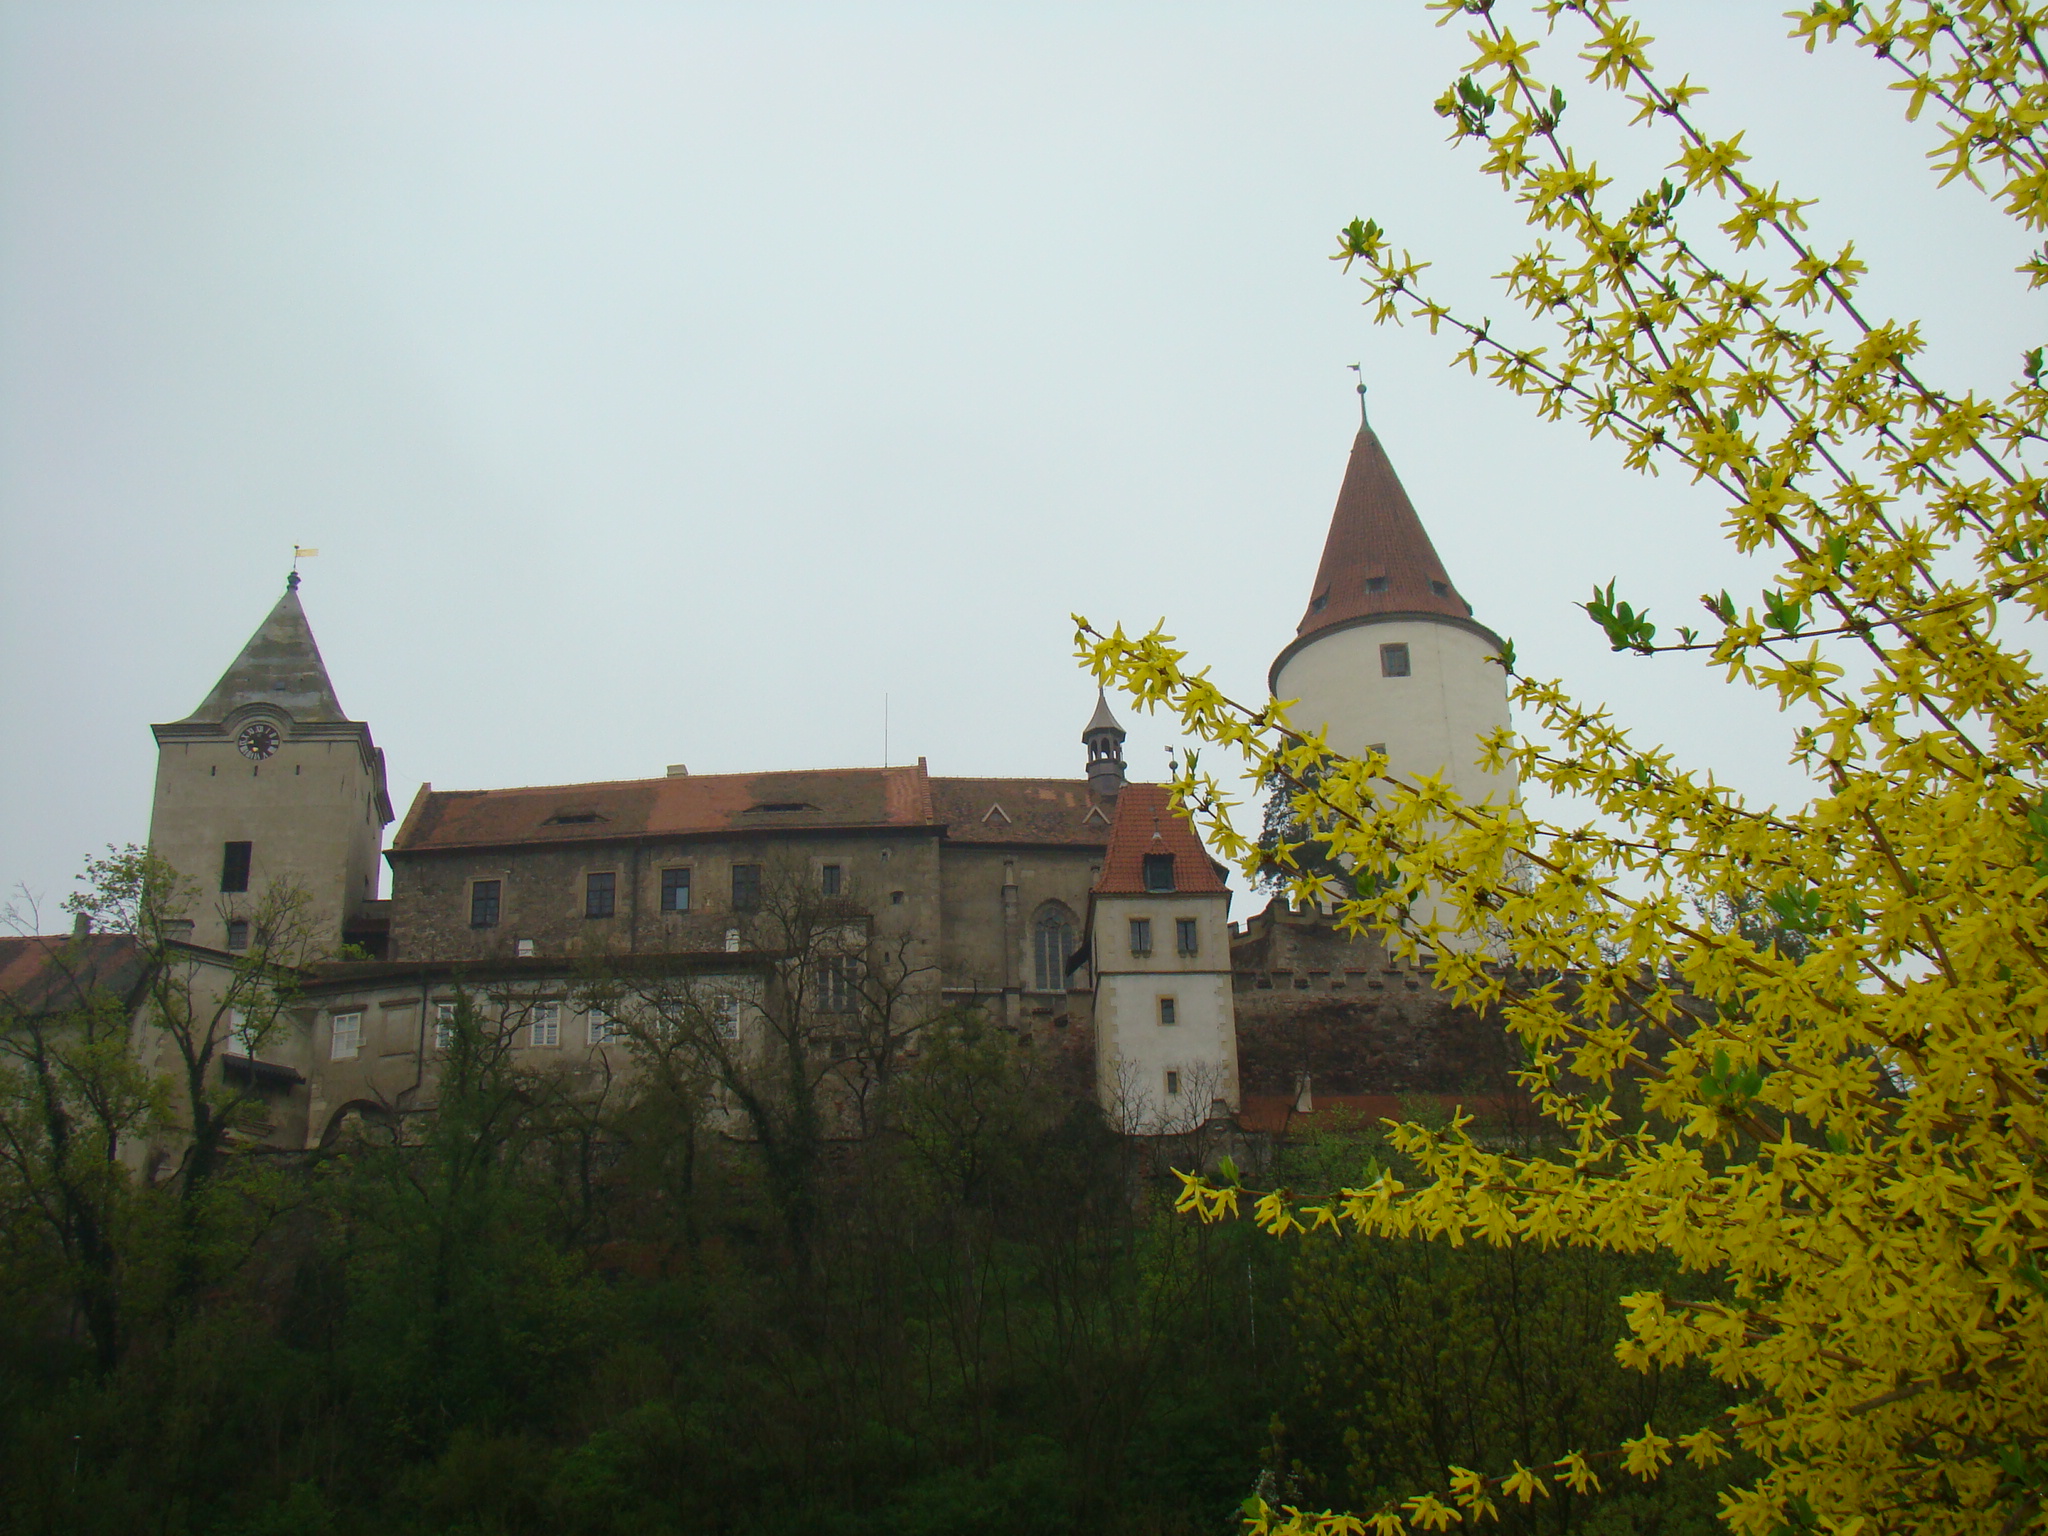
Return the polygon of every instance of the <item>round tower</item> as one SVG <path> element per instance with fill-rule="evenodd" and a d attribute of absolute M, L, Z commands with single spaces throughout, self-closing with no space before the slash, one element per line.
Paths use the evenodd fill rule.
<path fill-rule="evenodd" d="M 1363 423 L 1355 441 L 1307 608 L 1294 640 L 1274 659 L 1268 683 L 1275 698 L 1294 701 L 1289 719 L 1299 730 L 1321 730 L 1334 751 L 1355 756 L 1378 747 L 1398 777 L 1429 774 L 1445 776 L 1467 800 L 1504 803 L 1515 797 L 1512 776 L 1484 774 L 1478 766 L 1478 739 L 1509 724 L 1506 673 L 1495 661 L 1503 644 L 1457 593 L 1376 435 Z"/>

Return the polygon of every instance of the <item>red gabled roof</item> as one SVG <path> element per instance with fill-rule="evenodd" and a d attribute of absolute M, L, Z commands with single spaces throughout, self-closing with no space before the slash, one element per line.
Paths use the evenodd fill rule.
<path fill-rule="evenodd" d="M 1168 787 L 1156 784 L 1127 784 L 1120 794 L 1101 873 L 1092 889 L 1099 894 L 1146 894 L 1143 860 L 1147 854 L 1171 854 L 1174 859 L 1175 890 L 1179 893 L 1223 894 L 1227 887 L 1185 812 L 1174 807 Z"/>
<path fill-rule="evenodd" d="M 1472 611 L 1455 590 L 1381 443 L 1369 427 L 1360 427 L 1335 508 L 1307 610 L 1296 632 L 1298 636 L 1370 615 L 1396 613 L 1436 613 L 1465 619 Z M 1383 590 L 1369 590 L 1367 583 L 1384 578 Z"/>

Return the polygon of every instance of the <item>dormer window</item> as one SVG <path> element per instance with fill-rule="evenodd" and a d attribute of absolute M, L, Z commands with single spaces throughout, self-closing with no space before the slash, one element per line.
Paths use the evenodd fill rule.
<path fill-rule="evenodd" d="M 1365 590 L 1368 594 L 1383 593 L 1388 590 L 1389 579 L 1386 575 L 1368 576 L 1365 582 Z"/>
<path fill-rule="evenodd" d="M 1435 580 L 1430 580 L 1430 588 L 1433 594 L 1439 596 L 1447 596 L 1451 593 L 1447 582 Z"/>
<path fill-rule="evenodd" d="M 805 802 L 769 802 L 752 805 L 745 814 L 778 813 L 788 813 L 814 811 L 818 808 Z"/>
<path fill-rule="evenodd" d="M 604 820 L 600 813 L 593 810 L 563 810 L 556 813 L 545 820 L 543 825 L 550 826 L 595 824 Z"/>
<path fill-rule="evenodd" d="M 1310 611 L 1314 613 L 1323 611 L 1328 601 L 1328 592 L 1326 591 L 1316 594 L 1310 603 Z"/>
<path fill-rule="evenodd" d="M 1148 854 L 1143 857 L 1142 869 L 1144 888 L 1149 893 L 1171 893 L 1175 890 L 1174 871 L 1174 856 L 1170 854 Z"/>

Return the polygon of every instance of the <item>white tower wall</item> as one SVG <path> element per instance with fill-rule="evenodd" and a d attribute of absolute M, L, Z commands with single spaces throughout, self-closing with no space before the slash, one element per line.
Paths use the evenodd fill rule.
<path fill-rule="evenodd" d="M 1498 653 L 1499 643 L 1476 624 L 1431 616 L 1376 617 L 1313 632 L 1281 655 L 1273 670 L 1272 689 L 1275 698 L 1294 701 L 1289 720 L 1297 729 L 1323 731 L 1332 749 L 1354 757 L 1377 745 L 1387 752 L 1392 773 L 1404 777 L 1423 774 L 1443 775 L 1468 800 L 1506 804 L 1514 798 L 1513 778 L 1481 771 L 1479 739 L 1508 725 L 1507 680 L 1502 667 L 1486 659 Z M 1405 644 L 1410 668 L 1407 676 L 1385 676 L 1382 647 Z"/>

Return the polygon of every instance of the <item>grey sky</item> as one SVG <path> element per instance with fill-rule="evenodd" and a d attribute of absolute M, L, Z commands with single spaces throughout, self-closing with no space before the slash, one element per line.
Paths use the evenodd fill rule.
<path fill-rule="evenodd" d="M 1491 282 L 1522 230 L 1428 107 L 1464 54 L 1413 0 L 1028 4 L 46 3 L 0 0 L 0 712 L 0 886 L 23 882 L 53 909 L 85 853 L 146 834 L 155 722 L 189 713 L 270 606 L 297 542 L 320 547 L 302 594 L 343 704 L 377 733 L 401 810 L 420 780 L 465 787 L 880 761 L 887 692 L 893 756 L 948 773 L 1077 774 L 1092 690 L 1070 661 L 1068 613 L 1171 627 L 1232 691 L 1252 697 L 1299 619 L 1356 418 L 1345 363 L 1365 360 L 1375 422 L 1461 589 L 1537 673 L 1564 673 L 1634 726 L 1768 796 L 1789 792 L 1783 725 L 1764 708 L 1694 682 L 1691 664 L 1616 658 L 1572 603 L 1610 575 L 1665 623 L 1687 621 L 1701 589 L 1758 585 L 1718 544 L 1711 497 L 1621 471 L 1609 453 L 1446 365 L 1452 349 L 1417 330 L 1375 330 L 1326 253 L 1350 216 L 1376 216 L 1475 312 L 1511 316 Z M 2011 271 L 2026 243 L 1968 187 L 1937 192 L 1880 73 L 1844 48 L 1809 57 L 1783 39 L 1782 0 L 1645 5 L 1662 64 L 1713 85 L 1704 116 L 1746 128 L 1759 175 L 1808 196 L 1823 244 L 1853 237 L 1871 266 L 1871 308 L 1926 319 L 1938 382 L 2000 391 L 2043 318 Z M 1578 84 L 1565 86 L 1594 151 L 1632 178 L 1665 159 Z M 1135 772 L 1159 776 L 1166 725 L 1130 719 Z"/>

